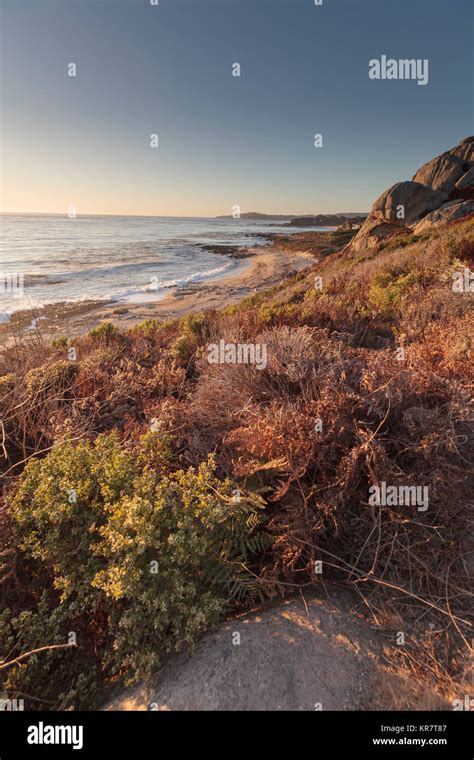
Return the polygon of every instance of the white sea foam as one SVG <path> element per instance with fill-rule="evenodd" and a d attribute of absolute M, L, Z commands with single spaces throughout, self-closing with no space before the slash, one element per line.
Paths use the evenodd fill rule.
<path fill-rule="evenodd" d="M 13 299 L 8 293 L 0 293 L 0 320 L 6 321 L 5 315 L 31 307 L 38 308 L 52 303 L 94 300 L 108 302 L 135 302 L 160 300 L 172 288 L 180 288 L 221 277 L 250 266 L 248 261 L 233 259 L 206 249 L 206 244 L 231 247 L 259 245 L 265 242 L 265 233 L 281 231 L 280 225 L 261 222 L 226 219 L 191 219 L 144 217 L 78 217 L 73 220 L 61 216 L 33 215 L 1 215 L 2 248 L 0 254 L 0 274 L 23 273 L 25 281 L 25 296 Z"/>

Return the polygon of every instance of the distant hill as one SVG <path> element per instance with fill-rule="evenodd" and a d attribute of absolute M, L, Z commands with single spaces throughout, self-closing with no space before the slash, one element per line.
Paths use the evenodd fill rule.
<path fill-rule="evenodd" d="M 345 225 L 349 223 L 359 225 L 361 225 L 365 220 L 367 215 L 332 214 L 331 214 L 319 214 L 319 215 L 296 217 L 291 219 L 286 226 L 308 227 L 311 226 L 336 226 Z"/>
<path fill-rule="evenodd" d="M 339 212 L 335 214 L 324 214 L 314 215 L 304 214 L 300 215 L 290 214 L 269 214 L 257 212 L 247 212 L 240 215 L 240 219 L 249 220 L 266 220 L 277 219 L 281 220 L 312 219 L 316 218 L 317 219 L 324 218 L 324 219 L 345 217 L 366 217 L 369 212 Z M 233 218 L 232 215 L 221 215 L 216 217 L 218 219 L 229 219 Z M 330 226 L 332 226 L 333 222 L 325 222 Z M 315 223 L 320 225 L 320 222 Z M 335 223 L 341 223 L 340 221 Z"/>
<path fill-rule="evenodd" d="M 252 220 L 253 219 L 261 220 L 272 219 L 280 219 L 289 220 L 295 217 L 294 215 L 288 214 L 268 214 L 256 212 L 248 212 L 240 214 L 240 219 Z M 221 215 L 216 217 L 218 219 L 228 219 L 235 218 L 231 215 Z"/>

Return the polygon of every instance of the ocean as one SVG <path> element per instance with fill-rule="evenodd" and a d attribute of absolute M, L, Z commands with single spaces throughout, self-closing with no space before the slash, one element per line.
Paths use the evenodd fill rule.
<path fill-rule="evenodd" d="M 166 294 L 167 289 L 222 277 L 249 266 L 248 259 L 241 260 L 207 250 L 205 245 L 244 246 L 259 246 L 265 243 L 265 234 L 272 232 L 300 232 L 303 228 L 281 227 L 284 222 L 199 218 L 105 216 L 79 216 L 74 219 L 58 215 L 17 215 L 0 215 L 0 318 L 3 322 L 14 312 L 32 307 L 38 308 L 51 303 L 99 300 L 106 302 L 133 303 L 158 300 Z M 303 229 L 323 230 L 328 228 L 314 227 Z"/>

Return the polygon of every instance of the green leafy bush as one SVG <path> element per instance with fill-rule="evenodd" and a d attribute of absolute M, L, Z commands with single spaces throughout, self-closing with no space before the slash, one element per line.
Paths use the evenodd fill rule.
<path fill-rule="evenodd" d="M 105 343 L 107 346 L 110 342 L 121 340 L 122 335 L 119 329 L 112 323 L 108 321 L 104 321 L 89 332 L 89 337 L 95 341 L 101 343 Z"/>
<path fill-rule="evenodd" d="M 51 341 L 51 346 L 56 349 L 66 349 L 69 345 L 69 339 L 65 336 L 59 336 Z"/>
<path fill-rule="evenodd" d="M 197 313 L 189 313 L 182 318 L 181 325 L 183 332 L 187 335 L 193 335 L 199 338 L 203 341 L 207 341 L 209 339 L 211 332 L 210 322 L 208 317 L 205 313 L 199 312 Z"/>
<path fill-rule="evenodd" d="M 19 691 L 40 684 L 44 700 L 66 700 L 66 678 L 60 679 L 57 669 L 66 662 L 72 700 L 67 698 L 68 705 L 89 705 L 93 680 L 126 672 L 129 679 L 151 673 L 158 666 L 161 654 L 192 642 L 197 635 L 216 622 L 234 597 L 246 596 L 253 589 L 253 577 L 246 568 L 247 553 L 261 546 L 253 534 L 259 523 L 260 502 L 233 498 L 233 483 L 217 479 L 212 455 L 196 469 L 173 470 L 170 442 L 149 431 L 134 447 L 124 448 L 116 433 L 98 436 L 94 443 L 82 441 L 77 445 L 64 444 L 51 451 L 46 458 L 29 462 L 10 501 L 10 512 L 15 523 L 26 570 L 42 580 L 44 586 L 40 605 L 33 605 L 15 618 L 4 614 L 0 646 L 0 659 L 6 659 L 25 650 L 67 640 L 70 631 L 77 632 L 77 648 L 37 654 L 6 670 L 5 690 Z"/>
<path fill-rule="evenodd" d="M 191 313 L 184 316 L 180 321 L 181 332 L 172 344 L 171 349 L 172 356 L 177 362 L 179 366 L 185 368 L 192 374 L 195 367 L 195 361 L 196 355 L 210 339 L 212 332 L 212 327 L 210 317 L 205 313 Z"/>
<path fill-rule="evenodd" d="M 382 272 L 374 278 L 369 290 L 369 302 L 371 307 L 377 312 L 385 316 L 392 316 L 400 306 L 402 298 L 410 287 L 416 284 L 417 280 L 417 275 L 412 272 L 405 274 L 394 274 L 390 272 Z"/>
<path fill-rule="evenodd" d="M 0 395 L 7 394 L 12 391 L 15 385 L 15 376 L 11 373 L 4 375 L 0 376 Z"/>
<path fill-rule="evenodd" d="M 179 330 L 180 318 L 169 318 L 161 321 L 155 318 L 149 318 L 130 328 L 127 332 L 127 336 L 134 338 L 142 337 L 152 339 L 170 335 Z"/>

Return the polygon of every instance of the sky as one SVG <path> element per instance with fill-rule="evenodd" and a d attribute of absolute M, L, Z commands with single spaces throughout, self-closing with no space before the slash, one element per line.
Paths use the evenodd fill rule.
<path fill-rule="evenodd" d="M 1 211 L 6 212 L 64 213 L 73 205 L 78 213 L 177 216 L 210 216 L 232 213 L 232 209 L 286 214 L 367 211 L 377 196 L 395 182 L 411 178 L 420 165 L 472 133 L 472 13 L 470 0 L 324 0 L 320 7 L 311 0 L 160 0 L 156 7 L 151 0 L 0 0 L 2 29 L 0 85 Z M 369 60 L 379 57 L 429 59 L 429 80 L 426 86 L 411 80 L 370 80 Z M 314 147 L 314 134 L 322 134 L 322 147 Z M 76 77 L 67 76 L 70 62 L 76 65 Z M 158 134 L 159 147 L 149 146 L 152 134 Z M 232 75 L 234 63 L 240 63 L 240 78 Z"/>

